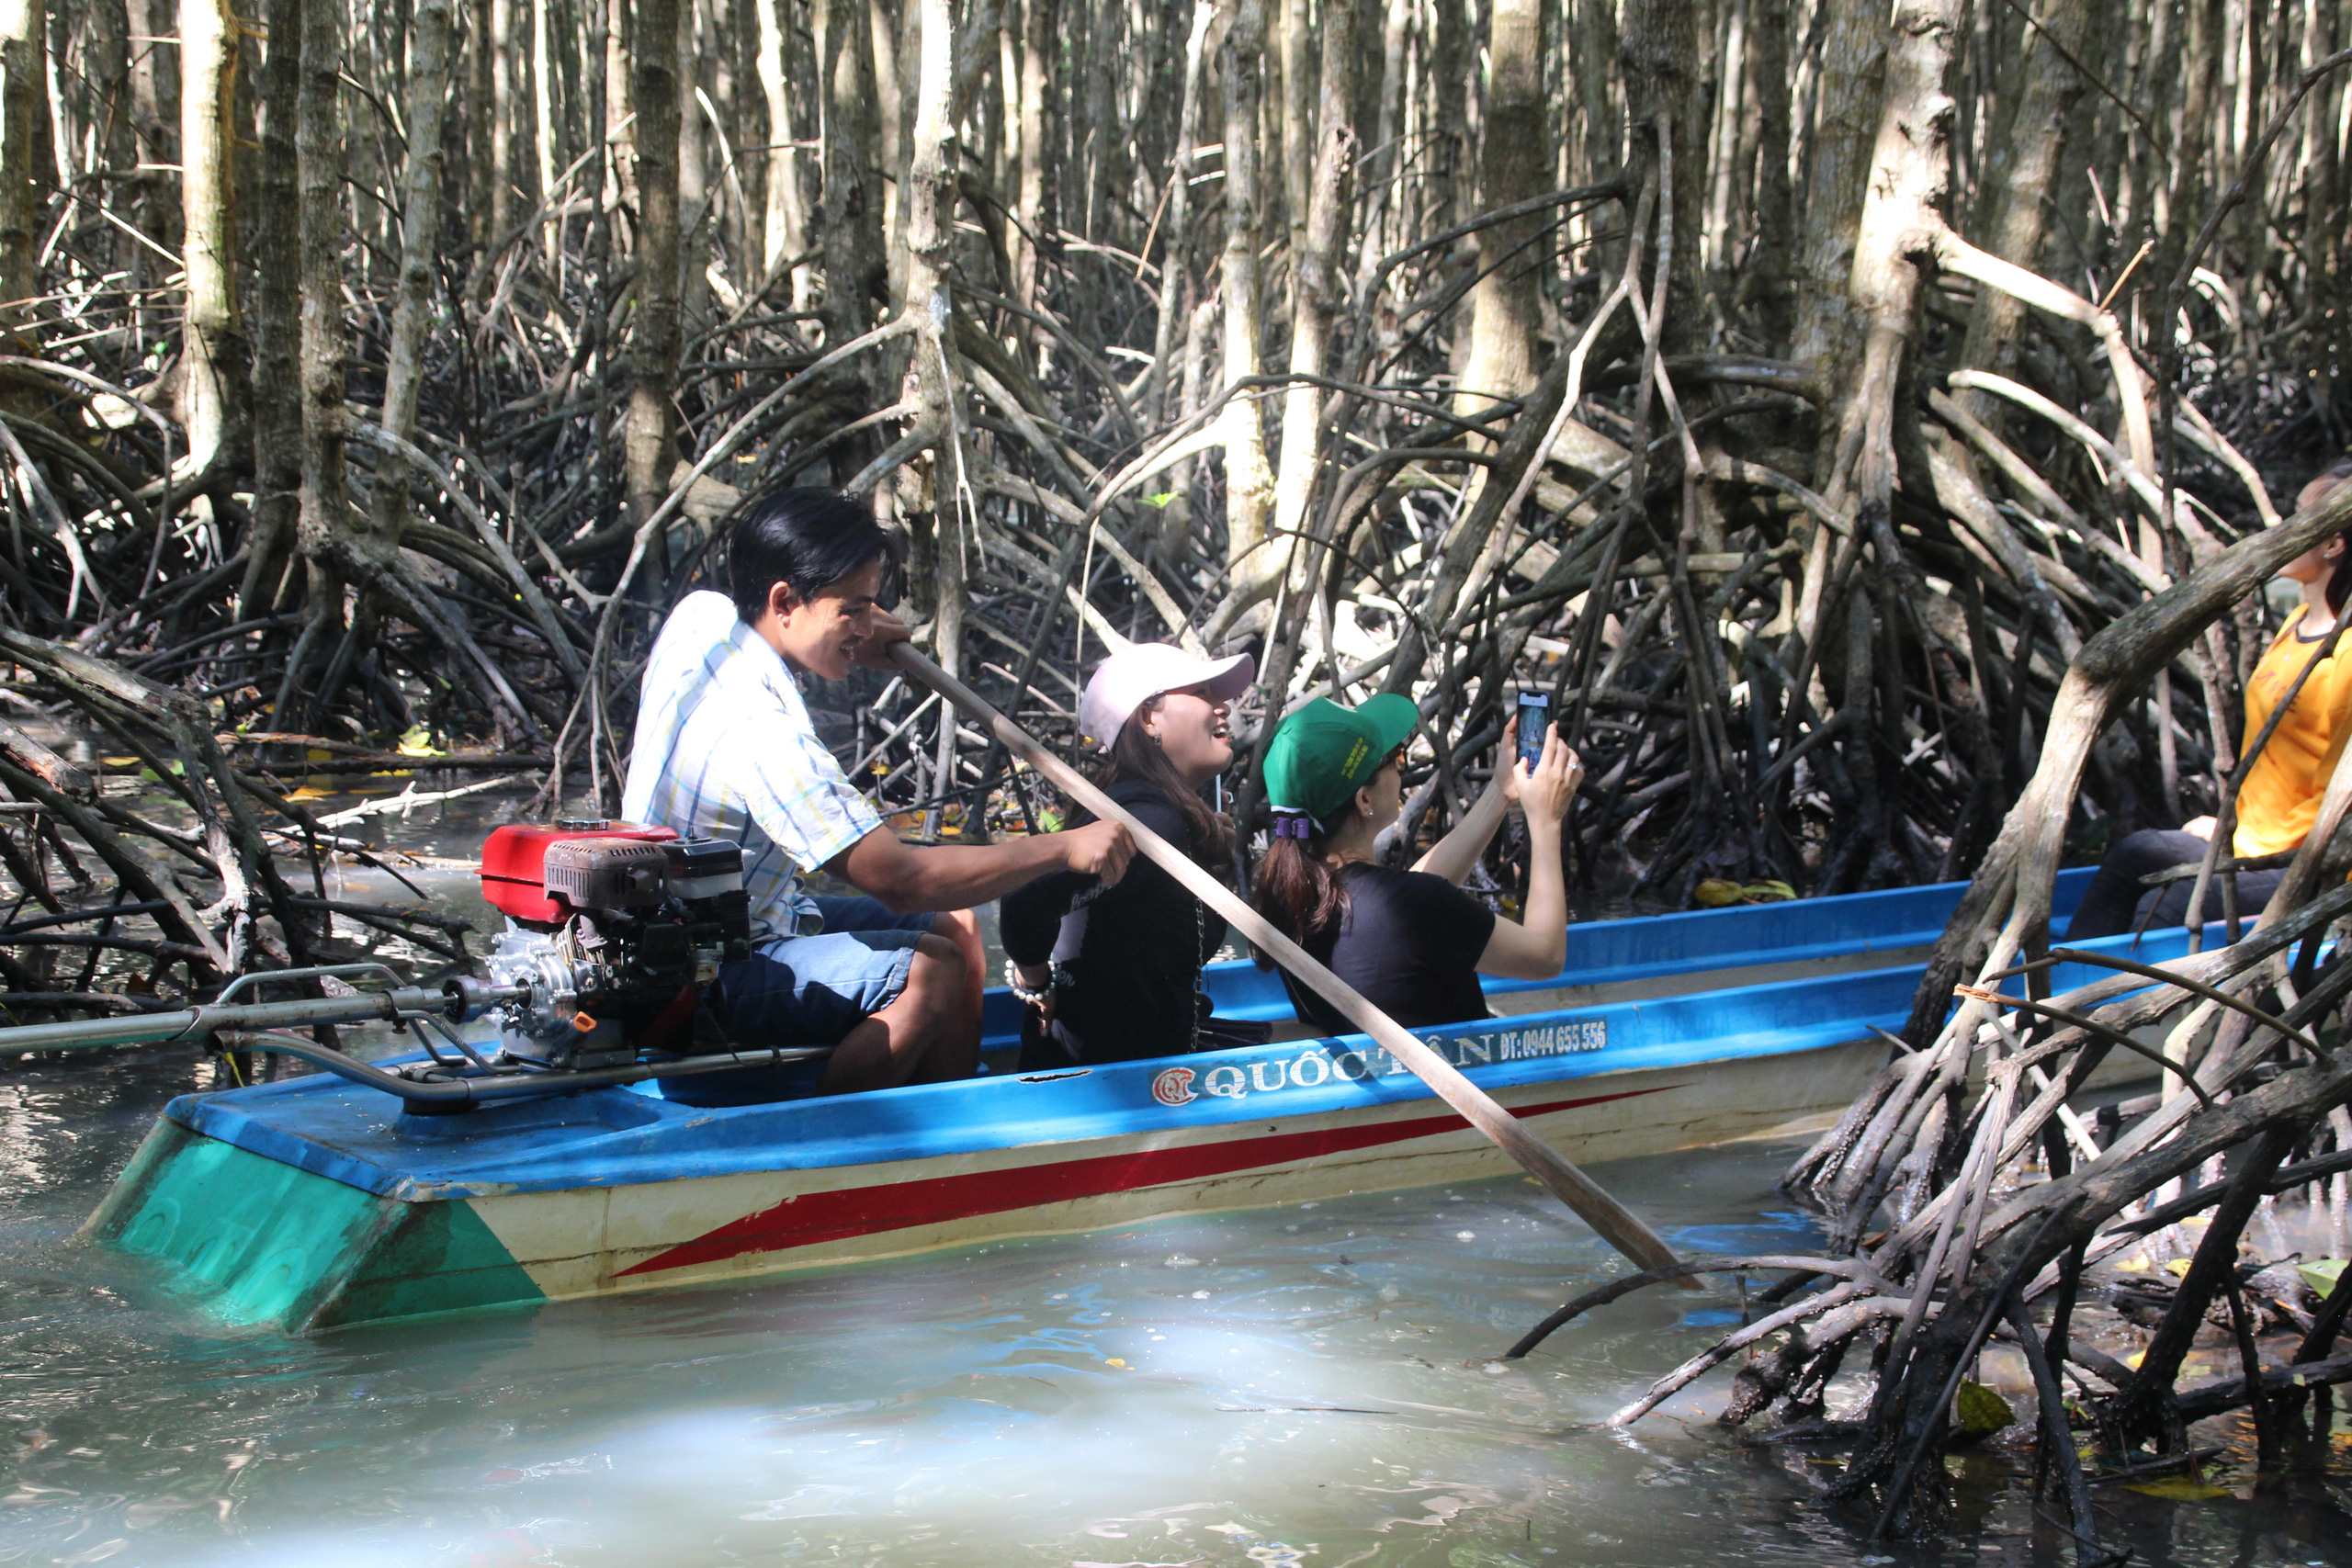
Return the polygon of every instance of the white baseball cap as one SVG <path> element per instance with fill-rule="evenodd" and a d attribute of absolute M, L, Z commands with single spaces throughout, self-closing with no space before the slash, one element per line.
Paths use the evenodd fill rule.
<path fill-rule="evenodd" d="M 1081 737 L 1107 750 L 1130 716 L 1150 698 L 1170 692 L 1201 685 L 1212 700 L 1227 701 L 1245 691 L 1255 678 L 1255 658 L 1246 653 L 1222 659 L 1203 658 L 1164 643 L 1135 643 L 1114 651 L 1092 674 L 1080 701 L 1079 715 Z"/>

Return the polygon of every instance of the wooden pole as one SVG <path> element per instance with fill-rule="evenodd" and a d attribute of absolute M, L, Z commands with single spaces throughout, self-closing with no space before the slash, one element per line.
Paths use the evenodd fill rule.
<path fill-rule="evenodd" d="M 903 640 L 891 649 L 899 666 L 989 728 L 1001 744 L 1101 818 L 1125 826 L 1141 851 L 1377 1043 L 1617 1248 L 1645 1269 L 1676 1267 L 1679 1259 L 1646 1224 L 1526 1127 L 1428 1044 L 1412 1035 L 1251 909 L 1230 889 L 1151 830 L 1075 769 L 1020 729 L 982 698 Z M 1702 1289 L 1685 1276 L 1683 1289 Z"/>

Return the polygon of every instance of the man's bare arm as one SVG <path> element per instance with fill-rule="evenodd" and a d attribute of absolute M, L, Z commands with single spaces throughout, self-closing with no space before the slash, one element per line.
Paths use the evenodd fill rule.
<path fill-rule="evenodd" d="M 825 868 L 898 912 L 954 910 L 990 902 L 1044 874 L 1065 869 L 1101 876 L 1106 886 L 1117 882 L 1132 857 L 1135 845 L 1125 829 L 1114 823 L 1096 823 L 1080 829 L 983 846 L 918 846 L 906 844 L 887 828 L 876 828 Z"/>

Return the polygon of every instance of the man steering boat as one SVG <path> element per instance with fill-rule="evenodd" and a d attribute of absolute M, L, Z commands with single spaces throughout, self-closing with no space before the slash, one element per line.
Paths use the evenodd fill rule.
<path fill-rule="evenodd" d="M 897 564 L 893 540 L 857 505 L 831 491 L 782 488 L 745 502 L 729 534 L 729 594 L 702 591 L 684 598 L 665 622 L 646 668 L 623 808 L 629 819 L 741 844 L 755 948 L 750 960 L 722 965 L 701 1024 L 746 1047 L 833 1043 L 830 1059 L 664 1081 L 667 1098 L 694 1105 L 731 1105 L 959 1078 L 975 1070 L 980 1029 L 981 948 L 970 910 L 1046 874 L 1064 870 L 1117 882 L 1135 850 L 1125 829 L 1108 822 L 986 846 L 909 846 L 888 829 L 815 733 L 797 679 L 843 680 L 853 664 L 891 670 L 888 649 L 910 630 L 880 606 L 886 572 Z M 860 897 L 811 897 L 798 880 L 821 869 L 860 889 Z"/>

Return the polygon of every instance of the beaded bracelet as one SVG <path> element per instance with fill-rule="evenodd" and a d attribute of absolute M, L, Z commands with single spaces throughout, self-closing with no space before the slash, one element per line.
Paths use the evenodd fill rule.
<path fill-rule="evenodd" d="M 1035 1007 L 1044 1007 L 1050 998 L 1050 984 L 1047 989 L 1033 989 L 1023 985 L 1019 976 L 1017 964 L 1012 960 L 1007 959 L 1004 976 L 1008 989 L 1023 1004 Z"/>

